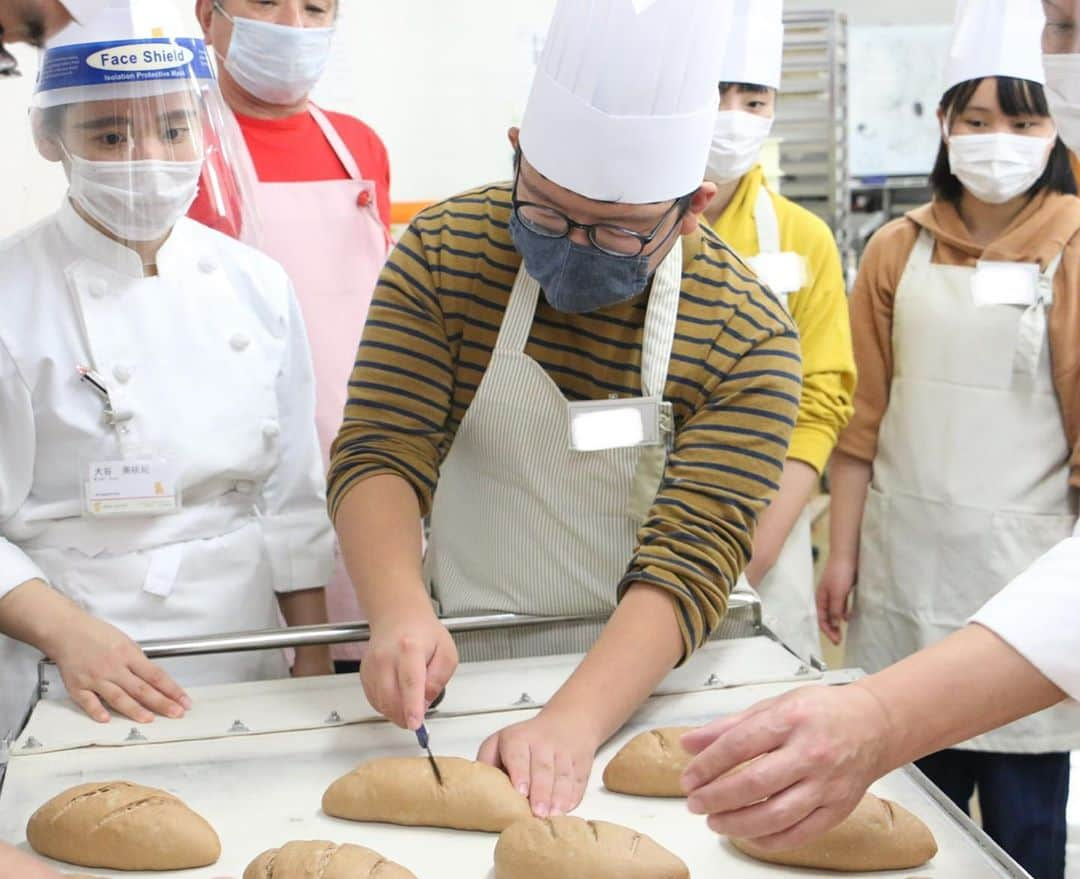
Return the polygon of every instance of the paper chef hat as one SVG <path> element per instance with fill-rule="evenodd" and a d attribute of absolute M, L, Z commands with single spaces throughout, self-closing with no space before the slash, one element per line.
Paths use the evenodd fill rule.
<path fill-rule="evenodd" d="M 529 163 L 558 185 L 590 199 L 635 204 L 665 201 L 691 193 L 700 186 L 710 150 L 716 112 L 721 53 L 731 22 L 731 0 L 559 0 L 521 126 L 520 145 Z"/>
<path fill-rule="evenodd" d="M 1023 79 L 1045 84 L 1045 74 L 1042 59 L 1042 36 L 1045 23 L 1045 15 L 1040 0 L 961 0 L 958 8 L 952 46 L 947 66 L 946 91 L 961 83 L 980 78 L 1001 76 Z"/>
<path fill-rule="evenodd" d="M 722 52 L 720 81 L 765 86 L 779 90 L 781 84 L 784 43 L 782 0 L 734 0 L 734 16 L 729 38 Z"/>

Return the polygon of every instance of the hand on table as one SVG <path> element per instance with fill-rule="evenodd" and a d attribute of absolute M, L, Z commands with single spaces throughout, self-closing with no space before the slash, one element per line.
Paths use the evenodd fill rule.
<path fill-rule="evenodd" d="M 890 728 L 888 716 L 876 697 L 856 684 L 836 687 L 816 686 L 802 688 L 687 734 L 682 741 L 686 749 L 696 756 L 682 777 L 691 813 L 708 815 L 708 826 L 719 834 L 750 839 L 764 848 L 776 850 L 797 847 L 837 825 L 852 812 L 873 782 L 888 770 L 885 760 Z"/>
<path fill-rule="evenodd" d="M 191 705 L 191 701 L 183 689 L 159 666 L 148 660 L 137 644 L 109 623 L 81 612 L 78 620 L 63 633 L 56 646 L 47 652 L 57 665 L 69 695 L 95 721 L 106 723 L 110 718 L 106 705 L 128 718 L 140 723 L 150 723 L 156 714 L 179 719 Z"/>
<path fill-rule="evenodd" d="M 841 624 L 850 619 L 850 599 L 857 580 L 857 565 L 833 558 L 827 564 L 817 588 L 816 599 L 819 628 L 833 644 L 839 645 L 842 638 Z"/>
<path fill-rule="evenodd" d="M 400 727 L 414 731 L 422 725 L 426 710 L 445 688 L 458 666 L 458 652 L 449 631 L 432 615 L 418 620 L 413 618 L 385 623 L 374 629 L 360 671 L 364 691 L 372 707 L 389 720 Z"/>
<path fill-rule="evenodd" d="M 533 719 L 507 727 L 486 740 L 480 748 L 478 760 L 505 770 L 516 790 L 529 798 L 534 815 L 538 817 L 566 814 L 578 806 L 582 800 L 599 744 L 590 740 L 591 733 L 570 719 L 541 713 Z"/>

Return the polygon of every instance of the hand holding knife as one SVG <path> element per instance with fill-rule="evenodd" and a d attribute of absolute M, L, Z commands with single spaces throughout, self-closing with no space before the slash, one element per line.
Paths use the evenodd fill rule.
<path fill-rule="evenodd" d="M 444 781 L 430 747 L 429 735 L 425 725 L 422 724 L 416 731 L 416 735 L 419 746 L 427 752 L 427 756 L 437 781 L 440 786 L 444 786 Z M 432 703 L 429 707 L 429 711 L 440 704 L 445 695 L 445 689 Z"/>

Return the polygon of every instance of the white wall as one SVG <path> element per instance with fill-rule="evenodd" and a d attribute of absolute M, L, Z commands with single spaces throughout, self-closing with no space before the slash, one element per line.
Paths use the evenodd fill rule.
<path fill-rule="evenodd" d="M 555 0 L 343 0 L 340 30 L 330 71 L 316 96 L 326 107 L 355 114 L 375 127 L 389 147 L 393 172 L 393 197 L 399 201 L 432 200 L 509 174 L 510 156 L 505 130 L 519 120 L 537 51 Z M 5 169 L 0 211 L 0 237 L 55 209 L 65 188 L 59 169 L 38 158 L 25 121 L 36 67 L 35 52 L 17 49 L 27 75 L 19 82 L 0 83 L 0 168 Z M 951 22 L 956 0 L 806 0 L 787 0 L 787 9 L 805 9 L 833 5 L 846 11 L 852 24 L 922 24 Z M 173 0 L 192 24 L 194 0 Z"/>

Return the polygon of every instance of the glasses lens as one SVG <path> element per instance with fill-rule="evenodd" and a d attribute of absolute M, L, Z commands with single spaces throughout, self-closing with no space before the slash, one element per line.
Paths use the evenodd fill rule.
<path fill-rule="evenodd" d="M 644 241 L 633 233 L 619 228 L 606 226 L 597 226 L 592 231 L 591 237 L 594 245 L 603 252 L 613 255 L 634 257 L 640 254 L 644 247 Z"/>
<path fill-rule="evenodd" d="M 569 234 L 569 225 L 565 216 L 552 209 L 536 205 L 525 204 L 520 206 L 518 210 L 519 219 L 528 229 L 543 236 L 556 238 L 565 236 Z"/>

